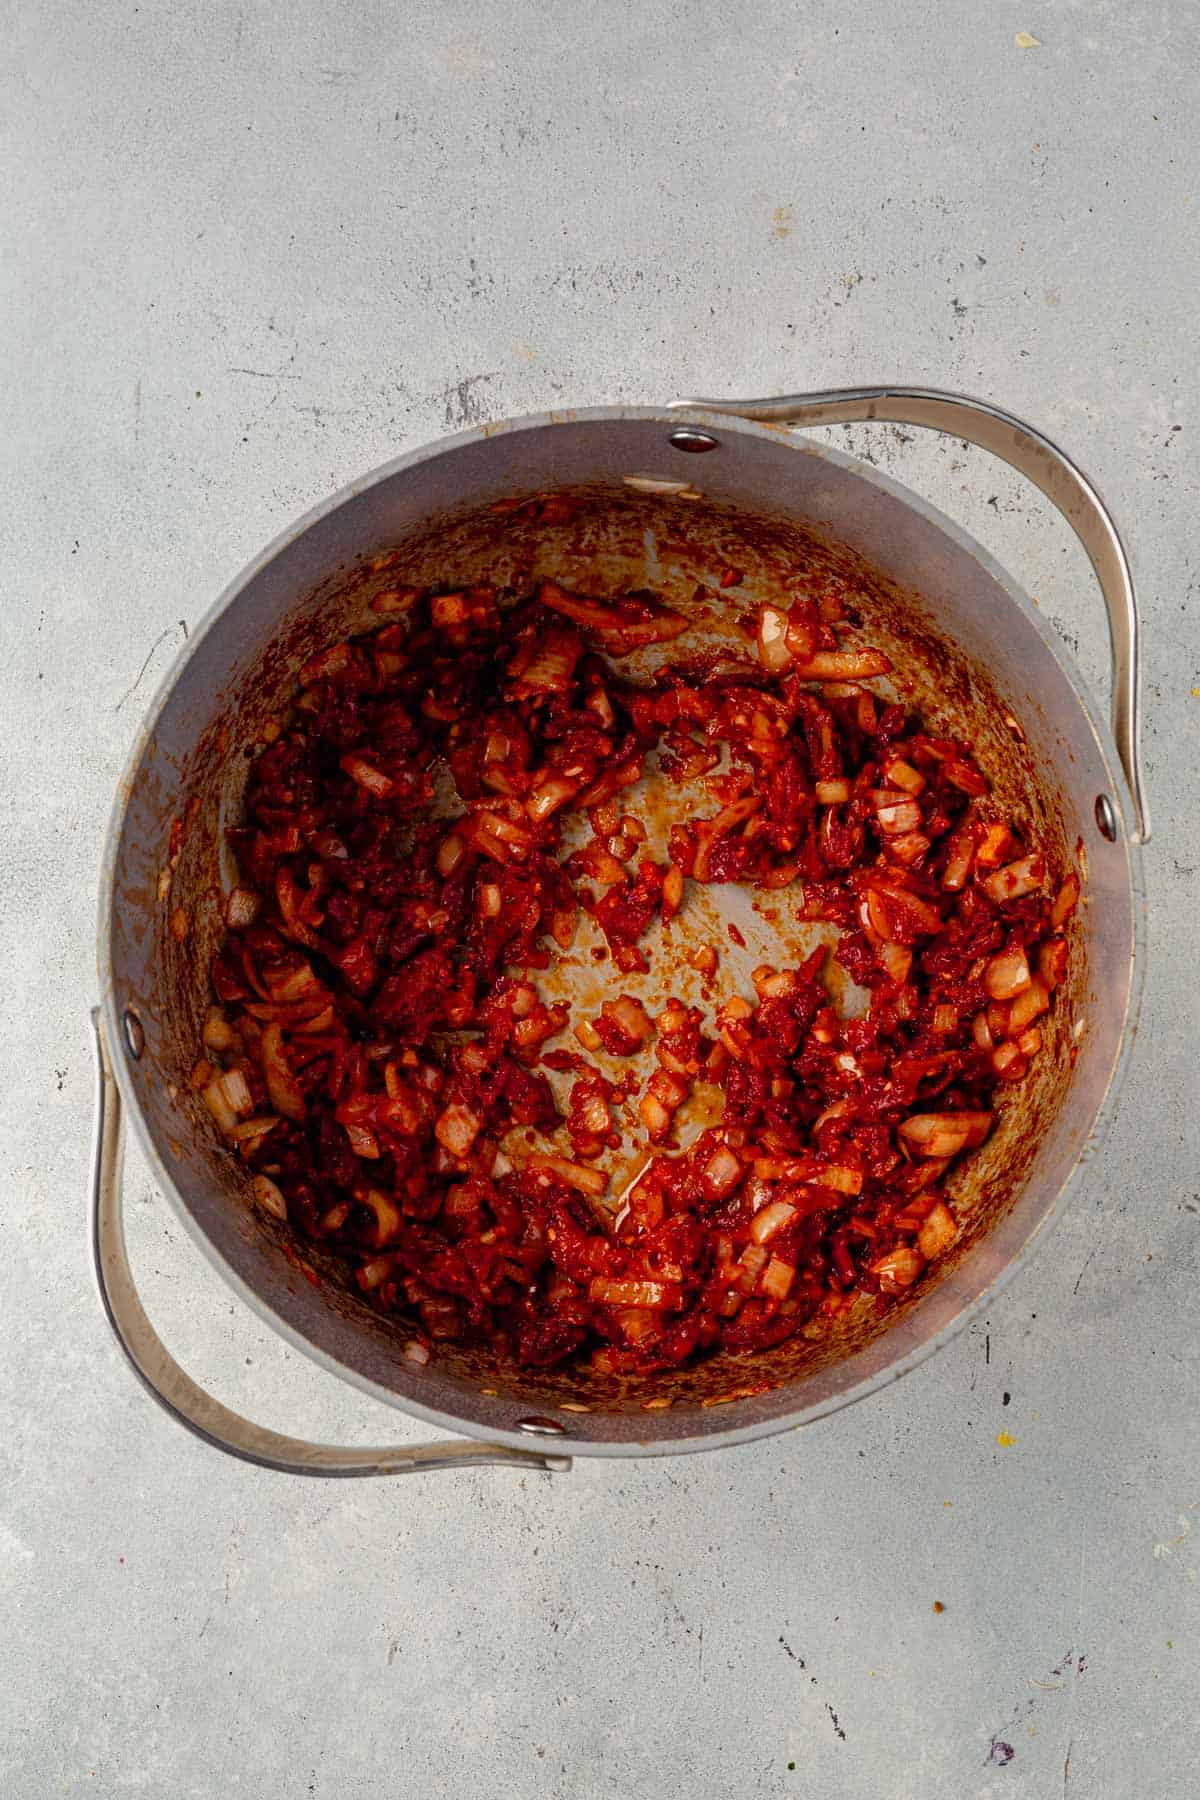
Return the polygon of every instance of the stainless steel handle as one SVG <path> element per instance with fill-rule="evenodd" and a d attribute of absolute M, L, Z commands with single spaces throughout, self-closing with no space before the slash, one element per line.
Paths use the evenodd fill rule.
<path fill-rule="evenodd" d="M 570 1457 L 467 1440 L 411 1446 L 348 1448 L 311 1443 L 272 1432 L 229 1410 L 191 1380 L 161 1343 L 142 1305 L 128 1261 L 124 1235 L 122 1193 L 123 1124 L 119 1092 L 112 1071 L 98 1010 L 92 1012 L 96 1074 L 94 1133 L 91 1164 L 90 1239 L 95 1272 L 104 1309 L 115 1336 L 143 1386 L 169 1415 L 206 1443 L 244 1461 L 297 1476 L 358 1477 L 441 1469 L 503 1465 L 556 1473 L 570 1469 Z"/>
<path fill-rule="evenodd" d="M 1088 555 L 1106 603 L 1112 655 L 1112 730 L 1135 810 L 1134 842 L 1148 843 L 1151 833 L 1140 760 L 1140 665 L 1138 613 L 1130 566 L 1114 521 L 1090 480 L 1059 447 L 1033 426 L 987 402 L 964 395 L 912 387 L 888 385 L 757 399 L 686 399 L 672 406 L 801 427 L 876 420 L 928 428 L 959 437 L 991 452 L 1031 480 L 1053 502 L 1073 528 Z"/>

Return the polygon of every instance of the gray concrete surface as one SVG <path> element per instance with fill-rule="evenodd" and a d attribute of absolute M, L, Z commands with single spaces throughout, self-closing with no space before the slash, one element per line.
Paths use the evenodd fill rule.
<path fill-rule="evenodd" d="M 1200 1470 L 1196 1417 L 1198 1244 L 1195 789 L 1200 692 L 1195 551 L 1198 13 L 1139 0 L 592 5 L 131 4 L 42 1 L 9 9 L 0 73 L 5 182 L 0 941 L 3 1351 L 0 1366 L 0 1794 L 323 1800 L 392 1796 L 814 1796 L 870 1800 L 1191 1796 L 1196 1793 Z M 1157 837 L 1149 855 L 1151 958 L 1143 1028 L 1109 1150 L 1051 1245 L 975 1329 L 891 1393 L 793 1437 L 710 1459 L 579 1467 L 563 1481 L 499 1472 L 322 1488 L 223 1463 L 152 1409 L 107 1341 L 86 1267 L 83 1230 L 96 865 L 111 792 L 145 702 L 181 636 L 232 572 L 297 512 L 358 471 L 461 422 L 558 404 L 820 386 L 880 375 L 977 391 L 1030 416 L 1073 449 L 1120 511 L 1135 559 L 1147 621 L 1147 756 Z M 406 1426 L 286 1350 L 240 1309 L 182 1236 L 131 1156 L 131 1243 L 151 1308 L 175 1352 L 220 1395 L 277 1427 L 365 1441 Z M 1100 606 L 1067 533 L 981 455 L 876 431 L 840 434 L 968 524 L 1038 596 L 1093 688 L 1107 679 Z"/>

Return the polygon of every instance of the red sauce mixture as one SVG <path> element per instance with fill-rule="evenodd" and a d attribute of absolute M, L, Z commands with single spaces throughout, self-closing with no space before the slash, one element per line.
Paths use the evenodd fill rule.
<path fill-rule="evenodd" d="M 757 609 L 743 663 L 664 665 L 650 686 L 619 672 L 631 649 L 674 639 L 687 622 L 643 594 L 599 602 L 545 583 L 531 596 L 391 589 L 373 603 L 383 622 L 371 635 L 332 645 L 304 668 L 292 718 L 273 728 L 252 769 L 244 820 L 230 835 L 243 883 L 230 896 L 195 1086 L 251 1173 L 258 1203 L 348 1257 L 361 1291 L 405 1320 L 409 1355 L 422 1362 L 441 1339 L 489 1341 L 530 1367 L 584 1354 L 599 1370 L 637 1373 L 780 1343 L 862 1291 L 894 1299 L 954 1242 L 958 1229 L 944 1183 L 955 1160 L 988 1137 L 998 1085 L 1020 1081 L 1042 1045 L 1039 1021 L 1066 971 L 1064 926 L 1080 890 L 999 817 L 966 745 L 936 736 L 864 685 L 890 666 L 877 650 L 838 644 L 838 600 Z M 708 1012 L 664 993 L 657 1017 L 621 988 L 621 973 L 647 969 L 646 930 L 687 910 L 689 885 L 735 882 L 767 890 L 777 914 L 839 927 L 834 958 L 871 999 L 864 1017 L 840 1017 L 823 982 L 824 948 L 791 967 L 755 969 L 752 994 L 720 993 L 720 949 L 705 944 L 689 958 L 713 999 Z M 591 1019 L 541 997 L 537 977 L 572 946 L 583 907 L 607 940 L 612 996 Z M 651 759 L 662 782 L 689 785 L 696 809 L 670 832 L 669 861 L 647 855 L 645 826 L 621 804 Z M 630 1193 L 612 1193 L 604 1163 L 628 1114 L 651 1155 Z M 673 1119 L 699 1081 L 724 1092 L 723 1115 L 681 1150 Z M 591 836 L 565 854 L 563 821 L 582 813 Z M 598 1050 L 629 1062 L 619 1082 L 588 1060 Z M 545 1070 L 573 1076 L 563 1117 Z M 564 1127 L 571 1155 L 533 1148 L 555 1127 Z M 430 817 L 435 781 L 452 796 L 451 817 Z"/>

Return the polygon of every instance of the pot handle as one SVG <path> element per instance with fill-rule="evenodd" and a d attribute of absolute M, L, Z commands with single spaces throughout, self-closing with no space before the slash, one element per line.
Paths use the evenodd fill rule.
<path fill-rule="evenodd" d="M 1133 842 L 1148 843 L 1151 833 L 1140 760 L 1140 670 L 1138 613 L 1130 566 L 1114 521 L 1090 480 L 1062 450 L 1036 428 L 987 402 L 964 395 L 914 387 L 886 385 L 747 400 L 689 399 L 672 403 L 673 408 L 739 416 L 752 420 L 805 427 L 867 421 L 892 422 L 937 430 L 982 447 L 1014 467 L 1040 488 L 1070 523 L 1088 555 L 1106 602 L 1112 654 L 1112 734 L 1133 800 L 1136 826 Z"/>
<path fill-rule="evenodd" d="M 244 1461 L 293 1475 L 345 1477 L 388 1475 L 427 1470 L 503 1465 L 556 1473 L 570 1470 L 571 1458 L 465 1439 L 421 1445 L 351 1448 L 310 1443 L 270 1431 L 230 1411 L 190 1379 L 161 1343 L 142 1305 L 128 1260 L 123 1223 L 123 1124 L 121 1102 L 104 1038 L 99 1010 L 92 1011 L 96 1075 L 94 1132 L 91 1165 L 90 1224 L 91 1252 L 102 1304 L 115 1336 L 142 1385 L 170 1416 L 206 1443 Z"/>

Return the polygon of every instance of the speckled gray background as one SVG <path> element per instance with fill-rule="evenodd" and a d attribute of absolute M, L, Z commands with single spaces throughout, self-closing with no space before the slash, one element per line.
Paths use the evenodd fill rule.
<path fill-rule="evenodd" d="M 1196 766 L 1200 694 L 1195 600 L 1198 13 L 1132 0 L 638 4 L 115 4 L 38 0 L 8 9 L 0 71 L 4 169 L 0 957 L 3 1350 L 0 1375 L 0 1793 L 194 1800 L 363 1800 L 369 1796 L 820 1796 L 822 1800 L 1189 1798 L 1196 1792 L 1200 1485 L 1197 1424 Z M 84 1262 L 95 866 L 113 786 L 146 701 L 182 634 L 233 572 L 291 517 L 360 470 L 463 422 L 561 404 L 793 389 L 880 377 L 974 390 L 1034 419 L 1078 454 L 1126 524 L 1147 617 L 1151 960 L 1143 1028 L 1109 1150 L 1055 1240 L 976 1328 L 892 1392 L 793 1437 L 707 1459 L 579 1466 L 562 1481 L 502 1471 L 322 1488 L 224 1463 L 154 1411 L 107 1342 Z M 406 1426 L 274 1342 L 231 1298 L 177 1231 L 135 1156 L 128 1167 L 132 1246 L 152 1312 L 179 1356 L 223 1397 L 280 1428 L 367 1441 Z M 980 454 L 879 429 L 838 434 L 967 523 L 1035 593 L 1097 690 L 1107 677 L 1099 603 L 1066 530 Z"/>

